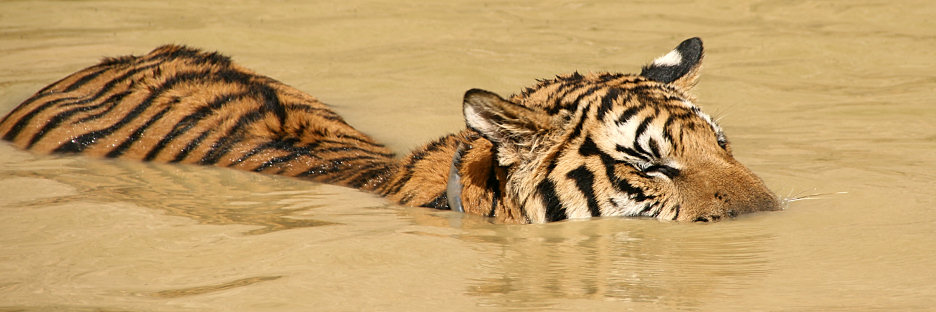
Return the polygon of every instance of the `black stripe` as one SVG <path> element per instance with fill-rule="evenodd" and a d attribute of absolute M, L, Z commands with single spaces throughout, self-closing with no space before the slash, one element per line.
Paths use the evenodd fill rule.
<path fill-rule="evenodd" d="M 557 79 L 552 82 L 552 84 L 558 83 L 559 85 L 553 93 L 555 98 L 552 106 L 547 110 L 548 114 L 553 115 L 557 113 L 560 109 L 564 107 L 564 103 L 562 103 L 562 99 L 569 93 L 580 86 L 580 81 L 571 81 L 562 79 L 562 80 Z M 543 84 L 543 88 L 544 87 L 550 84 Z"/>
<path fill-rule="evenodd" d="M 286 123 L 287 114 L 285 106 L 281 103 L 275 90 L 267 85 L 254 82 L 250 85 L 251 89 L 251 92 L 256 93 L 262 100 L 263 106 L 263 112 L 273 112 L 277 117 L 281 126 Z"/>
<path fill-rule="evenodd" d="M 223 156 L 227 155 L 236 144 L 242 142 L 244 139 L 243 135 L 237 134 L 236 129 L 232 129 L 223 136 L 212 144 L 209 150 L 197 163 L 201 165 L 215 165 Z"/>
<path fill-rule="evenodd" d="M 331 139 L 329 137 L 333 138 L 336 136 L 333 134 L 316 131 L 315 134 L 322 137 L 321 141 L 338 145 L 348 146 L 365 151 L 369 153 L 388 157 L 392 157 L 396 154 L 390 153 L 379 152 L 354 146 L 353 147 L 354 143 L 350 142 L 346 142 L 348 140 L 380 148 L 384 148 L 383 144 L 378 144 L 367 140 L 368 139 L 345 135 L 341 135 L 336 138 L 339 140 Z"/>
<path fill-rule="evenodd" d="M 650 195 L 645 195 L 642 189 L 632 186 L 626 180 L 619 177 L 616 173 L 615 167 L 619 162 L 609 155 L 600 151 L 599 156 L 605 168 L 605 173 L 607 177 L 619 191 L 629 194 L 633 200 L 638 201 L 644 201 L 644 200 L 653 198 L 656 196 Z M 627 164 L 632 168 L 634 166 Z M 635 169 L 634 172 L 638 172 Z"/>
<path fill-rule="evenodd" d="M 625 110 L 619 117 L 617 121 L 617 124 L 622 125 L 626 123 L 643 108 L 645 107 L 641 106 L 634 106 Z"/>
<path fill-rule="evenodd" d="M 298 110 L 306 113 L 313 114 L 326 119 L 335 121 L 345 125 L 348 125 L 341 117 L 332 111 L 326 108 L 318 108 L 309 106 L 309 104 L 282 104 L 286 110 Z"/>
<path fill-rule="evenodd" d="M 390 173 L 389 169 L 388 167 L 389 163 L 385 164 L 382 164 L 379 166 L 375 164 L 371 164 L 361 170 L 367 170 L 364 171 L 352 180 L 347 183 L 350 187 L 359 188 L 363 187 L 366 183 L 375 179 L 382 175 Z M 364 169 L 368 167 L 373 167 L 375 168 Z"/>
<path fill-rule="evenodd" d="M 101 108 L 99 107 L 107 106 L 105 109 L 99 112 L 87 115 L 77 120 L 71 122 L 71 125 L 76 125 L 84 123 L 89 121 L 98 119 L 110 113 L 116 108 L 120 106 L 122 98 L 129 94 L 129 91 L 127 95 L 122 95 L 118 98 L 110 97 L 94 107 L 94 109 Z M 87 107 L 83 106 L 82 108 Z"/>
<path fill-rule="evenodd" d="M 587 114 L 588 107 L 587 107 L 582 110 L 583 112 L 581 117 L 578 121 L 574 127 L 569 139 L 573 139 L 578 137 L 582 134 L 586 117 L 585 115 Z"/>
<path fill-rule="evenodd" d="M 681 209 L 681 206 L 677 204 L 674 208 L 675 212 L 674 216 L 671 220 L 675 221 L 676 220 L 678 219 Z"/>
<path fill-rule="evenodd" d="M 394 194 L 400 191 L 405 184 L 411 179 L 413 171 L 417 163 L 423 159 L 426 155 L 439 149 L 447 144 L 450 138 L 454 137 L 454 133 L 432 142 L 426 146 L 423 150 L 417 151 L 411 154 L 403 168 L 405 173 L 402 178 L 392 184 L 388 184 L 388 187 L 380 193 L 383 195 Z"/>
<path fill-rule="evenodd" d="M 594 86 L 590 87 L 584 92 L 580 94 L 571 102 L 569 103 L 574 104 L 576 104 L 582 101 L 586 97 L 591 95 L 595 93 L 596 91 L 604 89 L 607 86 L 601 85 L 596 85 L 598 86 Z"/>
<path fill-rule="evenodd" d="M 377 143 L 372 141 L 368 138 L 363 138 L 352 136 L 344 135 L 340 137 L 340 138 L 354 141 L 375 147 L 381 148 L 385 148 L 386 147 L 382 144 Z M 390 153 L 388 154 L 383 154 L 389 156 L 387 157 L 392 157 L 396 155 L 394 153 Z"/>
<path fill-rule="evenodd" d="M 152 125 L 160 119 L 173 107 L 167 106 L 152 117 L 143 125 L 135 130 L 130 136 L 119 145 L 108 153 L 107 152 L 106 157 L 114 158 L 118 157 L 124 153 L 133 143 L 140 139 L 145 131 Z"/>
<path fill-rule="evenodd" d="M 170 78 L 157 88 L 143 101 L 135 107 L 121 119 L 109 127 L 83 134 L 63 144 L 56 149 L 55 152 L 80 152 L 101 138 L 109 135 L 127 125 L 148 109 L 154 100 L 168 90 L 169 90 L 177 84 L 182 82 L 201 78 L 208 74 L 205 70 L 198 72 L 191 72 L 179 74 Z"/>
<path fill-rule="evenodd" d="M 652 156 L 650 152 L 646 151 L 642 146 L 639 141 L 640 136 L 647 130 L 649 124 L 652 120 L 652 117 L 646 117 L 638 126 L 636 130 L 634 135 L 633 148 L 639 153 L 645 155 L 649 157 Z"/>
<path fill-rule="evenodd" d="M 637 214 L 643 216 L 644 216 L 648 213 L 654 208 L 656 203 L 649 203 L 644 206 L 644 208 Z"/>
<path fill-rule="evenodd" d="M 639 142 L 635 141 L 634 144 L 634 151 L 642 155 L 646 155 L 646 158 L 643 159 L 648 159 L 653 156 L 639 144 Z"/>
<path fill-rule="evenodd" d="M 269 149 L 276 148 L 280 150 L 290 150 L 294 148 L 295 143 L 297 143 L 299 139 L 291 138 L 286 138 L 288 139 L 273 141 L 265 142 L 256 146 L 246 153 L 240 157 L 227 165 L 232 166 L 236 165 L 245 161 L 251 157 L 264 151 Z"/>
<path fill-rule="evenodd" d="M 663 128 L 663 134 L 664 138 L 670 142 L 670 144 L 676 145 L 677 142 L 675 141 L 674 136 L 672 132 L 672 126 L 676 119 L 676 117 L 674 114 L 670 114 L 664 123 Z"/>
<path fill-rule="evenodd" d="M 148 59 L 162 59 L 171 60 L 181 58 L 192 60 L 196 64 L 206 64 L 219 65 L 223 67 L 227 67 L 231 65 L 231 61 L 229 57 L 223 55 L 216 52 L 207 52 L 184 46 L 179 46 L 165 45 L 157 48 L 149 54 L 147 55 Z M 173 50 L 155 54 L 152 52 L 163 49 L 171 49 Z"/>
<path fill-rule="evenodd" d="M 9 112 L 0 120 L 0 124 L 5 124 L 9 118 L 21 110 L 28 108 L 32 103 L 39 99 L 44 98 L 47 96 L 50 96 L 49 90 L 57 86 L 64 81 L 70 77 L 70 75 L 51 84 L 46 86 L 31 96 L 15 107 Z M 76 96 L 71 98 L 77 98 Z"/>
<path fill-rule="evenodd" d="M 610 88 L 602 98 L 601 103 L 598 109 L 596 117 L 598 121 L 603 121 L 605 114 L 613 108 L 615 100 L 621 96 L 622 92 L 621 88 Z"/>
<path fill-rule="evenodd" d="M 255 172 L 260 172 L 270 167 L 287 162 L 291 161 L 303 155 L 302 153 L 292 153 L 283 156 L 271 158 L 255 168 L 251 170 Z M 319 169 L 322 174 L 328 173 L 323 171 L 333 172 L 339 169 L 333 165 L 331 169 Z M 313 169 L 311 169 L 300 175 L 302 176 L 307 176 L 312 174 L 308 173 Z M 325 165 L 320 165 L 321 167 Z"/>
<path fill-rule="evenodd" d="M 646 131 L 649 125 L 655 117 L 649 116 L 644 118 L 638 126 L 635 131 L 634 136 L 634 141 L 638 140 L 641 135 Z M 635 144 L 635 148 L 639 146 L 639 144 Z"/>
<path fill-rule="evenodd" d="M 378 162 L 373 162 L 367 163 L 358 167 L 353 170 L 348 170 L 332 177 L 328 180 L 335 181 L 343 181 L 347 180 L 345 184 L 355 188 L 360 188 L 371 179 L 381 173 L 381 169 L 385 169 L 389 163 Z"/>
<path fill-rule="evenodd" d="M 625 74 L 617 73 L 603 73 L 597 78 L 599 78 L 599 82 L 605 83 L 625 76 Z"/>
<path fill-rule="evenodd" d="M 142 71 L 150 69 L 158 66 L 160 64 L 153 64 L 151 65 L 143 66 L 135 68 L 124 73 L 117 77 L 115 77 L 102 86 L 101 88 L 96 88 L 97 92 L 88 99 L 89 101 L 93 101 L 102 96 L 112 89 L 120 83 L 125 81 L 132 76 Z M 70 106 L 83 104 L 83 102 L 64 103 L 62 106 Z M 123 92 L 132 92 L 129 87 Z"/>
<path fill-rule="evenodd" d="M 646 199 L 656 198 L 652 195 L 646 195 L 642 189 L 633 186 L 625 179 L 615 177 L 613 185 L 619 190 L 630 195 L 633 200 L 638 202 L 648 200 Z"/>
<path fill-rule="evenodd" d="M 251 157 L 264 151 L 271 149 L 278 142 L 275 141 L 271 142 L 266 142 L 256 146 L 249 151 L 227 165 L 228 167 L 232 167 L 245 161 Z M 258 171 L 256 167 L 253 171 Z"/>
<path fill-rule="evenodd" d="M 582 83 L 579 81 L 570 82 L 568 81 L 562 81 L 560 85 L 555 92 L 554 98 L 553 105 L 546 110 L 549 115 L 555 115 L 561 110 L 568 106 L 562 101 L 568 94 L 581 87 Z M 569 103 L 572 104 L 577 104 L 575 103 Z"/>
<path fill-rule="evenodd" d="M 40 113 L 46 109 L 63 101 L 73 100 L 79 97 L 67 97 L 54 100 L 44 103 L 37 107 L 18 119 L 16 123 L 4 135 L 3 139 L 7 140 L 11 140 L 15 139 L 18 135 L 33 118 Z M 9 117 L 14 113 L 12 112 L 6 116 Z M 22 104 L 18 107 L 22 107 L 26 104 Z"/>
<path fill-rule="evenodd" d="M 328 181 L 339 181 L 356 173 L 359 168 L 353 168 L 345 163 L 348 162 L 365 159 L 373 159 L 373 157 L 367 156 L 355 156 L 353 157 L 347 157 L 323 160 L 324 162 L 301 174 L 301 176 L 322 176 L 334 173 L 344 173 L 337 176 L 329 177 Z M 291 155 L 299 155 L 298 153 Z"/>
<path fill-rule="evenodd" d="M 169 133 L 162 137 L 160 141 L 149 150 L 144 158 L 147 161 L 154 159 L 165 147 L 179 136 L 187 132 L 198 124 L 202 120 L 213 115 L 212 113 L 229 103 L 238 100 L 246 94 L 239 94 L 233 95 L 227 94 L 218 97 L 206 105 L 201 107 L 193 113 L 186 116 L 174 125 L 172 129 Z"/>
<path fill-rule="evenodd" d="M 600 150 L 590 138 L 591 137 L 587 137 L 578 150 L 581 156 L 587 156 L 598 155 L 605 167 L 605 172 L 607 177 L 617 189 L 634 196 L 633 200 L 642 201 L 648 198 L 653 198 L 653 196 L 645 196 L 642 190 L 632 186 L 625 180 L 619 178 L 616 174 L 615 166 L 620 163 L 626 164 L 632 168 L 635 168 L 628 163 L 619 161 L 608 154 Z M 616 145 L 616 150 L 627 154 L 631 156 L 645 160 L 648 160 L 643 156 L 630 149 L 620 145 Z M 592 179 L 594 178 L 592 173 Z"/>
<path fill-rule="evenodd" d="M 70 85 L 64 88 L 63 92 L 69 92 L 81 87 L 85 84 L 96 78 L 105 72 L 113 68 L 110 67 L 104 67 L 97 71 L 91 73 L 80 78 Z"/>
<path fill-rule="evenodd" d="M 65 101 L 78 99 L 82 97 L 64 97 L 43 104 L 18 120 L 17 124 L 10 131 L 5 134 L 4 139 L 11 140 L 22 130 L 23 126 L 27 123 L 37 114 L 53 105 Z M 117 83 L 138 72 L 156 66 L 150 65 L 137 68 L 127 72 L 118 77 L 112 79 L 106 84 L 100 88 L 96 94 L 81 101 L 63 104 L 63 106 L 68 106 L 90 102 L 95 100 L 108 91 Z M 45 93 L 50 89 L 57 86 L 57 85 L 72 76 L 69 76 L 47 86 L 19 105 L 4 118 L 2 123 L 5 123 L 6 119 L 21 109 L 24 109 L 37 100 L 53 95 Z M 72 91 L 83 85 L 94 78 L 113 68 L 105 66 L 100 70 L 87 75 L 66 87 L 66 91 Z M 63 92 L 57 92 L 54 94 L 59 94 Z"/>
<path fill-rule="evenodd" d="M 491 207 L 487 215 L 487 217 L 491 217 L 492 218 L 496 216 L 496 213 L 499 201 L 500 194 L 499 189 L 496 193 L 492 193 L 491 203 L 492 201 Z"/>
<path fill-rule="evenodd" d="M 491 201 L 492 201 L 491 207 L 488 213 L 488 217 L 494 217 L 495 215 L 499 199 L 501 196 L 500 188 L 501 186 L 500 182 L 497 177 L 497 171 L 496 148 L 492 146 L 490 153 L 492 156 L 491 162 L 490 169 L 488 173 L 488 179 L 486 180 L 485 187 L 492 195 Z M 459 166 L 460 164 L 460 156 L 459 159 Z"/>
<path fill-rule="evenodd" d="M 354 151 L 374 155 L 385 157 L 391 157 L 395 155 L 391 153 L 386 153 L 365 149 L 360 147 L 352 146 L 339 146 L 337 147 L 333 147 L 326 149 L 320 150 L 320 152 L 333 152 L 350 151 Z M 327 140 L 320 141 L 324 143 L 341 144 L 346 144 L 348 143 L 335 141 Z"/>
<path fill-rule="evenodd" d="M 260 111 L 253 111 L 247 113 L 240 117 L 234 125 L 226 131 L 224 135 L 212 144 L 208 152 L 199 160 L 199 164 L 206 165 L 216 164 L 221 158 L 229 152 L 234 145 L 240 142 L 244 139 L 243 134 L 239 131 L 246 126 L 264 117 Z"/>
<path fill-rule="evenodd" d="M 590 212 L 592 217 L 597 217 L 601 215 L 599 206 L 594 191 L 594 174 L 583 165 L 567 173 L 566 177 L 575 181 L 577 187 L 584 195 L 587 202 L 587 206 Z"/>
<path fill-rule="evenodd" d="M 82 106 L 84 107 L 96 109 L 106 106 L 108 107 L 99 112 L 87 115 L 77 120 L 71 122 L 72 125 L 82 124 L 83 123 L 100 118 L 108 114 L 121 105 L 121 101 L 123 101 L 123 98 L 134 92 L 132 91 L 126 91 L 114 94 L 103 101 L 99 104 L 90 107 L 88 106 Z M 78 102 L 72 102 L 61 106 L 69 106 Z"/>
<path fill-rule="evenodd" d="M 123 55 L 125 56 L 111 57 L 106 57 L 96 66 L 103 66 L 112 67 L 116 65 L 128 65 L 135 62 L 139 57 L 131 55 Z"/>
<path fill-rule="evenodd" d="M 190 65 L 205 67 L 204 65 L 215 65 L 223 70 L 229 70 L 232 63 L 229 58 L 216 52 L 206 52 L 184 46 L 175 46 L 165 45 L 157 48 L 142 57 L 126 56 L 119 57 L 115 59 L 105 59 L 101 65 L 112 65 L 115 63 L 129 64 L 134 62 L 138 63 L 154 62 L 158 65 L 164 64 L 176 60 L 185 60 Z M 163 51 L 160 53 L 155 53 L 156 51 L 171 48 L 175 50 L 171 51 Z M 158 67 L 154 73 L 158 75 L 162 73 Z M 111 61 L 116 59 L 118 62 Z"/>
<path fill-rule="evenodd" d="M 126 91 L 119 93 L 113 95 L 101 103 L 96 105 L 79 107 L 62 112 L 49 119 L 38 132 L 36 132 L 30 140 L 26 148 L 30 148 L 50 131 L 57 127 L 65 120 L 73 115 L 78 113 L 96 109 L 108 104 L 118 102 L 130 92 Z"/>
<path fill-rule="evenodd" d="M 634 196 L 633 198 L 638 201 L 642 201 L 648 198 L 652 198 L 652 196 L 645 196 L 641 189 L 633 187 L 625 180 L 619 178 L 616 174 L 615 164 L 622 163 L 610 155 L 600 150 L 590 138 L 586 137 L 586 141 L 580 146 L 579 153 L 583 156 L 599 155 L 605 168 L 607 178 L 620 190 Z M 623 152 L 631 156 L 647 160 L 643 156 L 628 148 L 618 145 L 615 150 Z M 633 167 L 631 164 L 626 164 L 629 166 Z"/>
<path fill-rule="evenodd" d="M 352 184 L 358 182 L 362 177 L 359 175 L 367 174 L 376 169 L 384 168 L 385 169 L 391 164 L 391 160 L 377 159 L 373 158 L 372 156 L 362 155 L 363 156 L 341 158 L 327 161 L 343 161 L 368 160 L 362 164 L 359 162 L 358 166 L 338 173 L 329 177 L 326 181 L 330 183 L 339 183 L 342 181 L 350 179 L 351 181 L 346 184 Z M 365 181 L 361 182 L 362 185 Z"/>
<path fill-rule="evenodd" d="M 567 219 L 566 211 L 556 194 L 554 183 L 547 178 L 540 182 L 537 186 L 537 191 L 540 196 L 542 203 L 546 210 L 545 213 L 545 218 L 547 222 L 559 221 L 562 220 Z"/>
<path fill-rule="evenodd" d="M 76 141 L 76 139 L 73 139 L 61 145 L 54 150 L 53 149 L 53 153 L 76 153 L 81 152 L 88 143 L 89 142 Z"/>
<path fill-rule="evenodd" d="M 175 155 L 174 159 L 169 162 L 179 162 L 185 159 L 190 152 L 196 149 L 206 137 L 215 131 L 212 127 L 207 127 L 201 134 L 191 141 L 181 150 Z"/>
<path fill-rule="evenodd" d="M 647 161 L 651 160 L 647 157 L 639 153 L 633 149 L 629 148 L 619 144 L 617 144 L 615 150 L 616 148 L 616 151 L 622 152 L 632 157 L 634 157 L 643 160 Z"/>
<path fill-rule="evenodd" d="M 648 141 L 648 146 L 650 149 L 650 153 L 657 158 L 661 158 L 661 152 L 658 144 L 656 140 L 652 138 L 651 137 Z"/>
<path fill-rule="evenodd" d="M 192 72 L 180 73 L 170 78 L 147 98 L 141 106 L 147 106 L 166 89 L 170 88 L 181 82 L 200 79 L 207 82 L 223 82 L 244 84 L 254 88 L 261 85 L 250 81 L 257 76 L 251 74 L 227 68 L 216 71 L 206 70 Z M 238 129 L 262 117 L 257 111 L 242 116 L 226 135 L 212 145 L 211 150 L 198 162 L 204 165 L 216 163 L 220 158 L 229 152 L 231 147 L 243 138 L 231 138 Z M 194 58 L 198 61 L 225 65 L 229 65 L 229 59 L 216 53 Z M 191 56 L 199 50 L 185 49 L 167 54 L 167 57 Z M 265 105 L 278 106 L 280 101 L 274 99 L 264 98 Z M 281 114 L 277 108 L 273 107 L 274 111 L 280 118 Z M 267 96 L 264 90 L 259 90 L 260 96 Z M 223 105 L 225 102 L 219 100 L 218 105 Z M 267 100 L 276 102 L 267 104 Z"/>
<path fill-rule="evenodd" d="M 593 140 L 588 136 L 586 136 L 583 142 L 580 146 L 578 151 L 580 155 L 584 156 L 588 156 L 597 155 L 601 153 L 600 149 L 597 146 Z"/>

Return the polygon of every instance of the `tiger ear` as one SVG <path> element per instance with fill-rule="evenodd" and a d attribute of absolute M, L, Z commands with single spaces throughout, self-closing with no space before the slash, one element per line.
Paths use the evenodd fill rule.
<path fill-rule="evenodd" d="M 696 84 L 701 66 L 701 61 L 703 57 L 703 50 L 702 39 L 695 37 L 686 40 L 681 43 L 673 50 L 667 54 L 653 60 L 651 64 L 644 66 L 642 70 L 641 75 L 651 80 L 664 83 L 677 85 L 685 90 L 689 90 Z"/>
<path fill-rule="evenodd" d="M 500 165 L 507 166 L 523 158 L 524 150 L 528 151 L 538 135 L 554 127 L 553 118 L 545 111 L 516 104 L 505 99 L 494 93 L 479 89 L 473 89 L 466 92 L 463 103 L 463 110 L 467 127 L 476 131 L 497 146 Z"/>

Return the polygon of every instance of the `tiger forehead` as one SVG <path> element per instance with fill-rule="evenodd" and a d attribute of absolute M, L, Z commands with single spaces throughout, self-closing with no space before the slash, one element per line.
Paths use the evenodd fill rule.
<path fill-rule="evenodd" d="M 659 83 L 634 74 L 608 73 L 607 72 L 582 74 L 575 72 L 570 74 L 560 75 L 553 79 L 541 80 L 537 85 L 525 89 L 521 94 L 511 96 L 511 101 L 525 106 L 541 108 L 554 115 L 560 111 L 575 111 L 583 104 L 588 104 L 590 100 L 605 98 L 609 91 L 624 93 L 638 93 L 647 97 L 651 98 L 672 100 L 678 106 L 692 98 L 670 85 Z"/>
<path fill-rule="evenodd" d="M 684 141 L 684 135 L 692 135 L 697 140 L 703 140 L 707 142 L 725 141 L 723 131 L 712 119 L 693 103 L 695 97 L 672 85 L 657 82 L 638 75 L 614 73 L 590 73 L 583 75 L 576 72 L 568 75 L 560 75 L 550 80 L 540 80 L 536 86 L 526 89 L 519 95 L 512 96 L 511 101 L 527 107 L 541 108 L 551 115 L 563 113 L 570 117 L 577 115 L 576 127 L 570 127 L 574 137 L 583 132 L 608 132 L 605 137 L 615 137 L 632 140 L 645 134 L 656 133 L 653 137 L 658 137 L 658 143 L 667 142 L 677 145 Z"/>

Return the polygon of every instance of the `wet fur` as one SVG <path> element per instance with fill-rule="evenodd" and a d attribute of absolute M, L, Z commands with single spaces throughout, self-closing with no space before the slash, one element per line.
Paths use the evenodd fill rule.
<path fill-rule="evenodd" d="M 712 221 L 746 212 L 777 209 L 777 199 L 751 171 L 735 161 L 721 129 L 693 103 L 695 98 L 688 92 L 697 81 L 702 55 L 701 41 L 696 38 L 685 41 L 670 54 L 645 67 L 640 75 L 601 73 L 564 75 L 549 79 L 506 99 L 478 89 L 467 91 L 463 105 L 467 129 L 432 142 L 400 158 L 368 136 L 351 127 L 329 107 L 301 91 L 238 66 L 224 56 L 175 45 L 160 47 L 144 56 L 112 58 L 71 75 L 37 92 L 0 120 L 0 136 L 20 147 L 43 153 L 76 153 L 93 156 L 218 166 L 297 177 L 371 191 L 403 205 L 450 209 L 446 190 L 453 162 L 459 176 L 460 200 L 466 213 L 491 217 L 503 223 L 537 223 L 598 216 L 645 216 L 668 220 Z"/>

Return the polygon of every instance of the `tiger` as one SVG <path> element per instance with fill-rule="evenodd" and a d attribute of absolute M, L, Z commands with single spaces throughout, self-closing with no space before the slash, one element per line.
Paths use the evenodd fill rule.
<path fill-rule="evenodd" d="M 440 137 L 401 157 L 352 126 L 318 99 L 276 80 L 242 67 L 224 55 L 179 45 L 163 45 L 144 55 L 108 58 L 37 91 L 0 120 L 0 137 L 18 147 L 41 153 L 73 154 L 158 162 L 217 166 L 298 178 L 354 188 L 379 195 L 401 205 L 433 208 L 486 217 L 504 224 L 526 224 L 598 217 L 641 217 L 680 222 L 709 222 L 732 218 L 745 213 L 780 210 L 780 202 L 761 179 L 733 157 L 731 145 L 720 126 L 699 108 L 691 91 L 699 79 L 703 55 L 702 40 L 696 37 L 681 42 L 676 48 L 644 65 L 639 74 L 603 72 L 559 74 L 505 98 L 484 89 L 469 89 L 464 95 L 462 107 L 466 129 Z"/>

